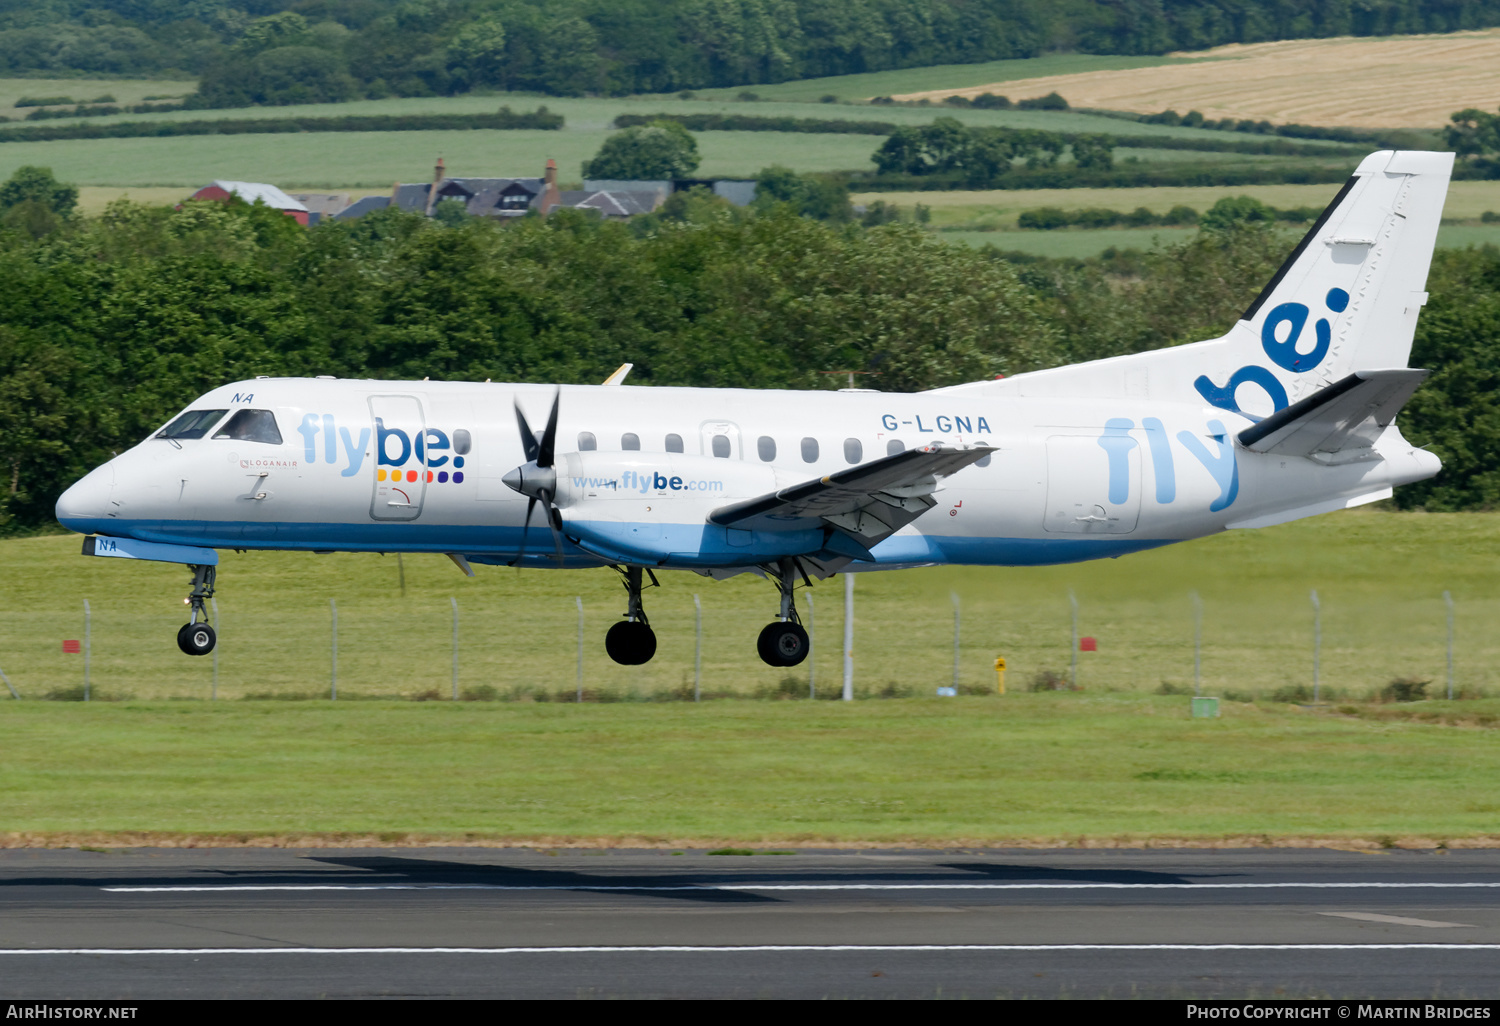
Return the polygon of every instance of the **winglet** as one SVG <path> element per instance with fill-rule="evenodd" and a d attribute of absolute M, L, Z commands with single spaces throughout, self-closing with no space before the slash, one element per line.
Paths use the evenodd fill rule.
<path fill-rule="evenodd" d="M 622 385 L 625 379 L 633 367 L 633 363 L 624 363 L 601 383 L 605 386 L 618 386 Z"/>

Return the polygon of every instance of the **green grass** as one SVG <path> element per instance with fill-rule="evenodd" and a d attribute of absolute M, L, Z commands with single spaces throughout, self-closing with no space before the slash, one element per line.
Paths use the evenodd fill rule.
<path fill-rule="evenodd" d="M 1148 249 L 1159 243 L 1169 245 L 1185 241 L 1197 231 L 1192 228 L 1146 228 L 1068 229 L 1049 231 L 1018 231 L 950 230 L 941 232 L 938 237 L 947 242 L 978 247 L 993 246 L 999 249 L 1055 258 L 1094 258 L 1110 247 Z M 1437 244 L 1441 248 L 1462 248 L 1474 245 L 1500 245 L 1500 224 L 1483 225 L 1442 225 L 1439 230 Z M 1296 235 L 1300 226 L 1288 226 L 1288 231 Z M 1135 209 L 1117 205 L 1111 209 Z"/>
<path fill-rule="evenodd" d="M 0 116 L 22 120 L 32 108 L 14 108 L 15 102 L 21 98 L 66 96 L 76 101 L 87 103 L 105 95 L 113 95 L 116 105 L 131 105 L 143 102 L 147 96 L 184 96 L 196 91 L 195 81 L 167 80 L 65 78 L 57 79 L 35 78 L 0 78 Z"/>
<path fill-rule="evenodd" d="M 1064 670 L 1069 663 L 1069 589 L 1080 598 L 1082 633 L 1099 638 L 1099 651 L 1080 656 L 1080 682 L 1089 692 L 1148 692 L 1192 679 L 1190 590 L 1206 601 L 1203 668 L 1207 693 L 1263 693 L 1311 679 L 1311 590 L 1323 598 L 1323 685 L 1361 697 L 1400 675 L 1441 679 L 1444 672 L 1444 588 L 1458 601 L 1458 677 L 1461 685 L 1500 689 L 1500 639 L 1488 626 L 1500 618 L 1500 581 L 1491 571 L 1500 552 L 1500 517 L 1354 511 L 1262 530 L 1226 534 L 1113 560 L 1038 568 L 939 568 L 858 575 L 856 592 L 856 683 L 863 689 L 929 694 L 952 679 L 952 592 L 963 601 L 961 683 L 975 688 L 992 686 L 994 656 L 1006 655 L 1013 689 L 1042 669 Z M 442 556 L 406 556 L 403 598 L 396 557 L 225 552 L 219 577 L 222 624 L 219 695 L 230 700 L 256 693 L 326 695 L 329 682 L 330 598 L 339 605 L 339 682 L 341 698 L 451 693 L 451 595 L 461 607 L 460 687 L 573 693 L 576 670 L 577 595 L 585 606 L 584 684 L 593 697 L 650 697 L 692 687 L 694 593 L 701 595 L 704 621 L 703 685 L 713 693 L 769 691 L 790 676 L 794 694 L 806 687 L 809 664 L 790 673 L 764 666 L 754 655 L 754 637 L 775 612 L 775 589 L 752 575 L 717 583 L 685 572 L 664 572 L 662 589 L 647 592 L 647 608 L 660 640 L 659 656 L 644 667 L 620 667 L 604 656 L 601 634 L 625 608 L 623 591 L 610 571 L 547 571 L 481 567 L 467 580 Z M 76 537 L 50 536 L 0 542 L 0 666 L 30 699 L 82 683 L 82 657 L 61 653 L 61 640 L 82 637 L 82 602 L 92 604 L 92 687 L 141 699 L 208 698 L 213 660 L 184 657 L 175 649 L 175 630 L 185 619 L 186 572 L 178 566 L 81 558 Z M 813 588 L 817 686 L 825 695 L 839 687 L 842 589 L 837 580 Z"/>
<path fill-rule="evenodd" d="M 1058 54 L 1038 58 L 994 61 L 975 64 L 944 65 L 801 80 L 776 84 L 701 90 L 697 95 L 731 98 L 748 89 L 766 100 L 816 102 L 826 95 L 834 95 L 847 101 L 876 96 L 904 94 L 940 89 L 956 89 L 1046 76 L 1149 67 L 1195 62 L 1189 59 L 1149 56 L 1100 56 L 1080 54 Z M 1027 98 L 1016 94 L 1011 100 Z"/>
<path fill-rule="evenodd" d="M 1500 803 L 1484 784 L 1500 771 L 1494 731 L 1362 719 L 1283 708 L 1231 705 L 1220 720 L 1191 720 L 1185 698 L 1054 694 L 815 705 L 727 702 L 695 706 L 548 706 L 358 703 L 147 703 L 88 707 L 26 702 L 0 706 L 0 772 L 6 782 L 0 843 L 138 844 L 165 837 L 300 842 L 307 835 L 359 835 L 390 842 L 502 840 L 543 845 L 609 843 L 737 848 L 826 843 L 984 844 L 1162 839 L 1245 844 L 1268 838 L 1325 838 L 1426 844 L 1495 835 Z"/>

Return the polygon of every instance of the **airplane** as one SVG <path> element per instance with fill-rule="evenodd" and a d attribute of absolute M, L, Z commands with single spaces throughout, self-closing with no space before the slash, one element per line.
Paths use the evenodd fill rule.
<path fill-rule="evenodd" d="M 612 567 L 626 588 L 626 610 L 604 637 L 609 657 L 626 666 L 646 663 L 657 648 L 641 595 L 659 568 L 690 570 L 717 579 L 758 572 L 777 587 L 779 612 L 759 635 L 758 655 L 771 666 L 796 666 L 809 652 L 793 591 L 836 574 L 944 564 L 1022 566 L 1111 558 L 1223 531 L 1268 526 L 1391 497 L 1393 487 L 1434 476 L 1441 461 L 1404 440 L 1393 420 L 1428 372 L 1407 366 L 1454 157 L 1447 152 L 1381 151 L 1367 157 L 1239 320 L 1218 339 L 915 393 L 623 386 L 628 363 L 599 386 L 261 377 L 213 388 L 138 445 L 87 474 L 59 497 L 56 518 L 84 537 L 84 555 L 181 563 L 192 571 L 191 615 L 176 639 L 184 654 L 205 655 L 216 644 L 206 605 L 215 590 L 218 549 L 442 553 L 472 577 L 474 564 L 560 568 Z"/>

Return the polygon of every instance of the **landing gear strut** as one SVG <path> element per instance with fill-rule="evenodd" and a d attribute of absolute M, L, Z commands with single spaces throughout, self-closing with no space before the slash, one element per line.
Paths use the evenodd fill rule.
<path fill-rule="evenodd" d="M 647 621 L 641 598 L 643 568 L 637 566 L 615 567 L 622 575 L 628 598 L 627 619 L 614 624 L 607 632 L 605 642 L 607 652 L 614 661 L 623 665 L 640 665 L 650 661 L 656 652 L 657 642 L 654 632 Z M 646 569 L 645 574 L 650 577 L 651 585 L 658 586 L 658 581 L 650 570 Z"/>
<path fill-rule="evenodd" d="M 196 656 L 208 655 L 214 649 L 216 642 L 216 633 L 208 621 L 207 600 L 213 596 L 216 573 L 215 566 L 189 565 L 194 574 L 188 602 L 191 608 L 190 621 L 178 630 L 177 639 L 178 647 L 186 654 Z"/>
<path fill-rule="evenodd" d="M 757 643 L 758 652 L 763 661 L 771 666 L 788 667 L 797 665 L 804 661 L 810 650 L 809 636 L 802 626 L 795 607 L 793 589 L 800 569 L 792 558 L 783 558 L 777 565 L 772 575 L 780 594 L 779 620 L 768 625 L 761 631 Z M 808 583 L 805 573 L 801 573 L 803 580 Z"/>

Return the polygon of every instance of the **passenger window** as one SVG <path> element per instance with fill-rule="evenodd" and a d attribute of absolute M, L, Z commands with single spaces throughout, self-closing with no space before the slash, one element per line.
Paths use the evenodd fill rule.
<path fill-rule="evenodd" d="M 987 454 L 980 459 L 976 461 L 974 465 L 980 467 L 986 467 L 991 464 L 992 454 Z"/>
<path fill-rule="evenodd" d="M 212 436 L 216 439 L 226 439 L 257 442 L 280 445 L 283 441 L 272 410 L 240 409 Z"/>
<path fill-rule="evenodd" d="M 905 451 L 905 445 L 900 439 L 892 439 L 887 444 L 887 455 L 894 455 Z"/>
<path fill-rule="evenodd" d="M 639 436 L 635 433 L 626 432 L 621 436 L 621 446 L 622 450 L 631 451 L 639 451 L 641 447 Z"/>
<path fill-rule="evenodd" d="M 856 438 L 847 438 L 844 442 L 843 448 L 846 461 L 851 464 L 856 464 L 860 462 L 862 458 L 862 444 L 860 440 Z"/>
<path fill-rule="evenodd" d="M 681 434 L 671 433 L 665 437 L 665 448 L 667 452 L 674 453 L 684 453 L 684 444 Z"/>
<path fill-rule="evenodd" d="M 597 449 L 597 441 L 595 436 L 592 432 L 584 431 L 579 433 L 578 437 L 577 446 L 580 451 L 592 451 Z"/>
<path fill-rule="evenodd" d="M 459 455 L 467 455 L 470 451 L 472 442 L 470 430 L 464 429 L 455 429 L 452 436 L 452 444 L 454 452 Z"/>
<path fill-rule="evenodd" d="M 713 436 L 711 444 L 712 456 L 719 458 L 729 458 L 731 454 L 731 444 L 727 435 L 720 434 Z"/>
<path fill-rule="evenodd" d="M 775 440 L 769 436 L 760 436 L 757 442 L 757 447 L 759 458 L 765 462 L 771 462 L 775 460 L 777 449 Z"/>
<path fill-rule="evenodd" d="M 190 411 L 181 415 L 157 433 L 156 437 L 170 439 L 200 439 L 228 412 L 226 409 Z"/>
<path fill-rule="evenodd" d="M 819 446 L 816 438 L 806 437 L 801 440 L 801 454 L 804 462 L 813 463 L 817 461 L 819 456 Z"/>

